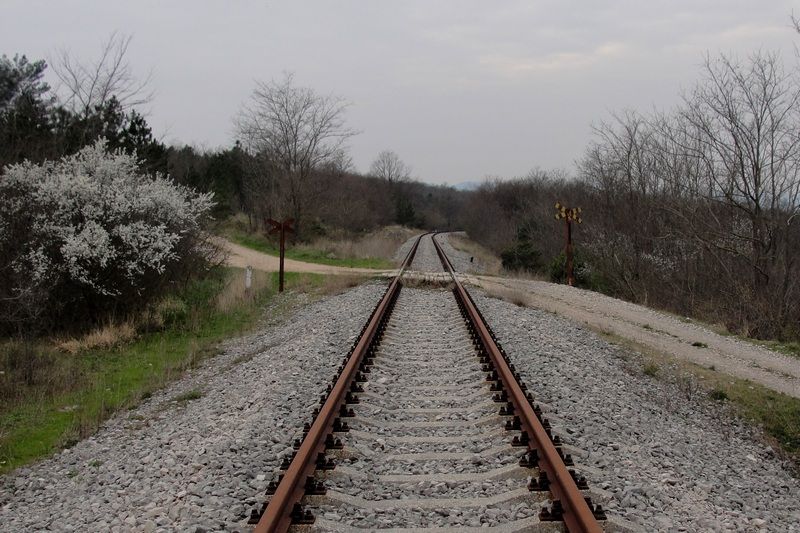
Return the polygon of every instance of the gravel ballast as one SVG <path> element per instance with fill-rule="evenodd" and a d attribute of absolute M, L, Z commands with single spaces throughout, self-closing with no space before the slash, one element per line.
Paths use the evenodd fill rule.
<path fill-rule="evenodd" d="M 441 245 L 443 250 L 450 260 L 456 272 L 471 274 L 484 274 L 488 267 L 479 258 L 471 256 L 467 253 L 456 248 L 451 244 L 450 236 L 455 235 L 466 238 L 466 233 L 462 232 L 458 232 L 453 234 L 449 233 L 440 234 L 437 239 Z"/>
<path fill-rule="evenodd" d="M 138 408 L 117 414 L 95 435 L 34 466 L 19 469 L 0 480 L 0 531 L 210 531 L 245 530 L 241 518 L 263 500 L 265 488 L 313 409 L 353 340 L 385 289 L 385 284 L 372 282 L 302 308 L 285 323 L 229 342 L 224 352 L 146 401 Z M 173 400 L 194 389 L 202 395 L 190 401 Z"/>
<path fill-rule="evenodd" d="M 437 272 L 442 271 L 442 267 L 432 243 L 430 234 L 422 238 L 410 270 L 433 272 Z M 444 251 L 447 255 L 457 272 L 481 273 L 482 269 L 481 265 L 470 261 L 470 256 L 466 253 L 456 249 L 449 242 L 447 233 L 441 233 L 436 236 L 437 241 L 441 244 Z M 408 240 L 398 249 L 395 258 L 398 262 L 404 258 L 417 238 L 417 235 Z"/>
<path fill-rule="evenodd" d="M 330 531 L 336 524 L 361 529 L 449 527 L 458 532 L 464 527 L 504 526 L 511 531 L 551 531 L 550 527 L 537 522 L 544 495 L 530 492 L 526 486 L 529 476 L 537 475 L 539 470 L 518 465 L 525 450 L 511 445 L 511 433 L 503 430 L 507 419 L 498 415 L 498 405 L 493 399 L 453 294 L 447 289 L 402 288 L 358 403 L 352 405 L 355 416 L 347 420 L 352 431 L 341 436 L 345 447 L 337 467 L 325 476 L 329 493 L 312 507 L 321 518 L 313 531 Z M 429 238 L 422 242 L 418 255 L 424 261 L 432 248 Z M 404 398 L 407 407 L 395 408 L 397 396 Z"/>
<path fill-rule="evenodd" d="M 577 469 L 587 476 L 590 486 L 608 491 L 611 497 L 605 503 L 610 513 L 642 526 L 645 531 L 800 531 L 800 483 L 788 473 L 789 465 L 782 461 L 755 430 L 735 418 L 688 383 L 662 381 L 646 375 L 625 360 L 631 356 L 571 322 L 540 310 L 519 307 L 484 295 L 472 289 L 476 302 L 553 425 L 555 433 L 583 452 L 574 453 Z"/>
<path fill-rule="evenodd" d="M 285 322 L 228 342 L 224 351 L 132 410 L 116 414 L 96 435 L 38 464 L 15 471 L 0 479 L 0 531 L 190 531 L 249 531 L 245 516 L 263 501 L 266 488 L 344 356 L 387 285 L 375 281 L 303 307 Z M 609 515 L 641 527 L 643 531 L 753 531 L 800 532 L 800 483 L 757 430 L 730 415 L 722 403 L 712 401 L 689 381 L 672 381 L 643 374 L 638 356 L 613 346 L 586 329 L 553 314 L 504 302 L 470 288 L 474 299 L 575 462 Z M 526 491 L 527 471 L 506 477 L 487 475 L 517 464 L 519 450 L 509 449 L 507 439 L 475 360 L 469 361 L 471 347 L 449 291 L 405 287 L 362 396 L 337 467 L 326 476 L 329 490 L 334 495 L 317 507 L 318 529 L 352 526 L 368 529 L 403 526 L 467 528 L 515 522 L 533 527 L 547 496 Z M 412 271 L 442 271 L 429 236 L 422 240 Z M 469 271 L 469 256 L 451 247 L 445 234 L 437 236 L 458 271 Z M 496 504 L 459 505 L 454 499 L 495 498 Z M 405 243 L 397 255 L 402 258 L 417 237 Z"/>

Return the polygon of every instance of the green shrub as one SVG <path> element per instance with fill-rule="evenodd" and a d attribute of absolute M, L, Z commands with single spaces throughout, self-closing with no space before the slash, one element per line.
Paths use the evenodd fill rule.
<path fill-rule="evenodd" d="M 517 240 L 513 246 L 503 251 L 500 255 L 503 268 L 510 271 L 527 271 L 531 272 L 541 270 L 542 267 L 541 254 L 539 250 L 535 249 L 531 241 L 527 240 Z"/>
<path fill-rule="evenodd" d="M 580 252 L 576 251 L 573 256 L 573 272 L 575 279 L 575 286 L 597 291 L 604 292 L 605 285 L 602 274 L 593 268 L 586 257 Z M 551 281 L 555 283 L 566 283 L 566 255 L 563 251 L 552 259 L 549 265 L 549 273 Z"/>

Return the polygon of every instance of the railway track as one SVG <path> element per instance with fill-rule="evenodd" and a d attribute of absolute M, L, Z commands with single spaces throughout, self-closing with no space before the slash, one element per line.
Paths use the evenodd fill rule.
<path fill-rule="evenodd" d="M 308 424 L 269 490 L 267 502 L 250 517 L 256 533 L 286 531 L 291 527 L 311 531 L 468 531 L 472 530 L 600 532 L 606 515 L 586 497 L 586 482 L 569 469 L 571 458 L 563 452 L 559 438 L 552 435 L 547 421 L 505 355 L 432 233 L 418 238 L 333 380 L 314 418 Z"/>

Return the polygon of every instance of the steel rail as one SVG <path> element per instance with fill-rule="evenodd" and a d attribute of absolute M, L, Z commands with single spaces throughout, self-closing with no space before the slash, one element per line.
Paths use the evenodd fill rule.
<path fill-rule="evenodd" d="M 530 402 L 504 357 L 471 297 L 458 279 L 452 264 L 436 239 L 434 234 L 432 240 L 445 270 L 449 272 L 455 284 L 455 294 L 465 308 L 469 318 L 480 338 L 481 343 L 490 357 L 499 378 L 505 387 L 522 427 L 528 434 L 539 455 L 539 468 L 547 473 L 550 483 L 549 489 L 555 500 L 559 500 L 563 509 L 563 520 L 569 533 L 602 533 L 603 530 L 567 468 L 562 458 L 535 412 Z"/>
<path fill-rule="evenodd" d="M 307 476 L 312 476 L 316 468 L 316 458 L 326 450 L 326 438 L 331 432 L 340 407 L 345 404 L 346 394 L 355 378 L 362 360 L 375 339 L 381 322 L 400 288 L 400 279 L 404 271 L 410 266 L 422 237 L 427 234 L 419 236 L 406 256 L 397 274 L 393 279 L 377 306 L 332 389 L 287 469 L 254 529 L 253 533 L 282 533 L 287 531 L 292 523 L 292 512 L 305 493 Z"/>

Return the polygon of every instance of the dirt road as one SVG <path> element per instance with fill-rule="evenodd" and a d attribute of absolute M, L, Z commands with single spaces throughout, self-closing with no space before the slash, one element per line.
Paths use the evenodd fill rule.
<path fill-rule="evenodd" d="M 244 268 L 249 265 L 254 269 L 263 271 L 272 272 L 279 270 L 279 258 L 231 242 L 222 238 L 214 237 L 214 242 L 225 250 L 228 255 L 226 263 L 230 266 Z M 353 268 L 303 262 L 289 259 L 285 259 L 285 271 L 326 274 L 364 274 L 381 275 L 390 273 L 392 271 L 361 268 Z"/>

